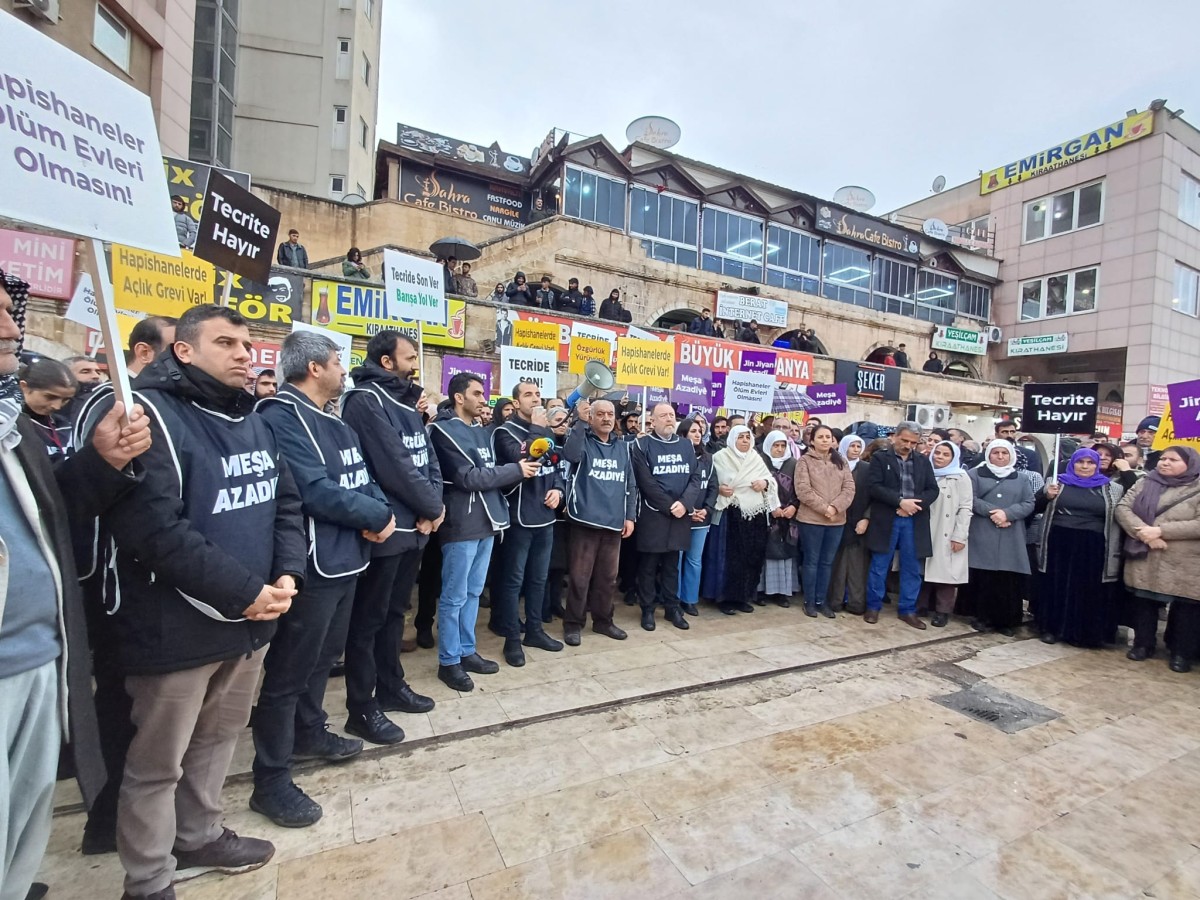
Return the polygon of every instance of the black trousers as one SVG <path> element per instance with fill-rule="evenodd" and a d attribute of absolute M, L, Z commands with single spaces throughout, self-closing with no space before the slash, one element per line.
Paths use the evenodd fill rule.
<path fill-rule="evenodd" d="M 637 581 L 639 604 L 643 610 L 653 610 L 656 602 L 661 602 L 667 615 L 681 606 L 678 593 L 679 577 L 679 551 L 655 553 L 640 551 L 638 558 Z"/>
<path fill-rule="evenodd" d="M 255 748 L 253 771 L 256 789 L 269 791 L 282 789 L 290 780 L 290 761 L 295 748 L 305 746 L 320 737 L 326 726 L 327 717 L 323 709 L 324 697 L 331 667 L 344 651 L 358 576 L 326 578 L 318 574 L 310 563 L 302 592 L 297 595 L 288 613 L 280 617 L 277 631 L 264 660 L 262 685 L 253 719 L 253 736 Z"/>
<path fill-rule="evenodd" d="M 1170 603 L 1165 636 L 1165 641 L 1171 654 L 1183 656 L 1189 660 L 1200 658 L 1200 602 L 1177 598 Z M 1132 626 L 1135 632 L 1134 646 L 1144 648 L 1152 653 L 1156 649 L 1159 620 L 1159 612 L 1163 604 L 1155 600 L 1131 594 L 1129 601 L 1132 615 Z"/>
<path fill-rule="evenodd" d="M 345 677 L 348 710 L 353 714 L 364 714 L 372 709 L 377 694 L 394 695 L 405 685 L 404 671 L 400 659 L 400 649 L 405 627 L 405 614 L 408 610 L 422 551 L 416 548 L 392 556 L 375 558 L 358 580 L 346 642 Z"/>
<path fill-rule="evenodd" d="M 131 721 L 132 702 L 125 689 L 125 677 L 117 657 L 117 637 L 110 618 L 102 607 L 100 578 L 94 577 L 83 584 L 85 612 L 92 657 L 95 688 L 94 697 L 101 752 L 107 772 L 107 781 L 97 796 L 88 814 L 88 829 L 115 830 L 118 800 L 127 752 L 136 730 Z"/>
<path fill-rule="evenodd" d="M 442 548 L 436 532 L 430 538 L 420 558 L 420 572 L 418 584 L 418 610 L 413 622 L 418 631 L 432 630 L 435 620 L 442 582 Z"/>

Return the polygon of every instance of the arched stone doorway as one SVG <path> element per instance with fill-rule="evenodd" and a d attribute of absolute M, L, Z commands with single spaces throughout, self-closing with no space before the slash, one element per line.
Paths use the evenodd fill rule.
<path fill-rule="evenodd" d="M 699 314 L 699 310 L 686 307 L 668 310 L 660 315 L 652 322 L 651 326 L 665 329 L 686 331 L 688 326 Z"/>
<path fill-rule="evenodd" d="M 963 360 L 952 360 L 946 364 L 942 374 L 974 380 L 980 380 L 980 375 L 973 365 Z"/>
<path fill-rule="evenodd" d="M 896 349 L 893 345 L 882 343 L 876 345 L 870 349 L 864 359 L 865 362 L 873 363 L 881 365 L 885 363 L 885 358 L 894 354 Z"/>
<path fill-rule="evenodd" d="M 819 335 L 814 332 L 810 339 L 815 348 L 810 352 L 825 356 L 831 355 Z M 792 329 L 781 334 L 774 340 L 778 346 L 781 342 L 788 346 L 792 346 L 792 341 L 800 334 L 800 329 Z"/>

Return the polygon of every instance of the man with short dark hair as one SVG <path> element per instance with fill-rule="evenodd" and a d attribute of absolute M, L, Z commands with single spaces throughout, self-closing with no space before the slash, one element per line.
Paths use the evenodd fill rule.
<path fill-rule="evenodd" d="M 571 277 L 568 282 L 568 290 L 558 296 L 555 307 L 558 311 L 573 315 L 579 315 L 586 297 L 580 292 L 578 278 Z"/>
<path fill-rule="evenodd" d="M 150 416 L 153 444 L 144 457 L 145 479 L 101 517 L 116 546 L 111 569 L 121 601 L 113 616 L 136 732 L 129 748 L 120 796 L 117 834 L 127 896 L 170 900 L 176 869 L 201 868 L 237 872 L 265 866 L 275 852 L 270 842 L 239 837 L 221 825 L 220 794 L 239 734 L 247 722 L 265 650 L 279 617 L 287 612 L 306 571 L 306 543 L 298 490 L 266 421 L 252 412 L 253 398 L 244 390 L 250 363 L 250 334 L 245 319 L 225 306 L 193 306 L 178 320 L 175 345 L 142 372 L 132 385 Z"/>
<path fill-rule="evenodd" d="M 1161 417 L 1157 415 L 1150 415 L 1145 417 L 1139 422 L 1135 431 L 1137 444 L 1143 453 L 1145 469 L 1151 472 L 1155 471 L 1161 451 L 1152 450 L 1152 445 L 1156 437 L 1161 421 Z"/>
<path fill-rule="evenodd" d="M 548 311 L 554 311 L 556 306 L 557 293 L 553 289 L 550 275 L 544 275 L 541 280 L 540 286 L 535 295 L 535 305 Z"/>
<path fill-rule="evenodd" d="M 454 405 L 452 415 L 436 419 L 430 426 L 430 436 L 443 474 L 446 517 L 440 531 L 442 547 L 442 590 L 438 605 L 438 678 L 455 691 L 470 691 L 475 686 L 468 673 L 495 674 L 499 666 L 476 653 L 475 630 L 480 595 L 483 590 L 496 534 L 509 527 L 509 513 L 502 491 L 538 474 L 541 464 L 527 458 L 497 468 L 488 431 L 475 424 L 479 409 L 486 404 L 482 380 L 474 373 L 460 372 L 451 378 L 447 392 Z"/>
<path fill-rule="evenodd" d="M 470 275 L 471 269 L 470 263 L 464 262 L 461 266 L 461 273 L 455 276 L 455 293 L 465 297 L 474 298 L 478 297 L 478 287 L 474 278 Z"/>
<path fill-rule="evenodd" d="M 893 355 L 896 366 L 900 368 L 910 368 L 910 363 L 905 343 L 900 343 L 896 351 Z"/>
<path fill-rule="evenodd" d="M 289 615 L 280 622 L 263 664 L 264 673 L 253 722 L 255 753 L 253 765 L 254 789 L 248 805 L 281 827 L 306 827 L 321 819 L 322 809 L 291 778 L 291 761 L 316 760 L 339 762 L 360 754 L 363 742 L 343 738 L 329 731 L 323 701 L 331 667 L 344 649 L 358 574 L 371 562 L 368 542 L 383 543 L 397 525 L 383 494 L 370 478 L 358 440 L 350 426 L 328 411 L 343 390 L 346 375 L 335 343 L 324 335 L 301 331 L 287 336 L 279 358 L 286 385 L 274 396 L 262 400 L 256 408 L 269 427 L 299 487 L 310 544 L 304 585 Z M 351 721 L 345 730 L 356 735 L 356 723 Z"/>
<path fill-rule="evenodd" d="M 685 630 L 690 628 L 681 609 L 678 592 L 680 552 L 688 550 L 691 540 L 691 523 L 688 513 L 696 508 L 701 494 L 701 476 L 692 443 L 677 436 L 674 410 L 670 403 L 660 402 L 651 406 L 651 431 L 635 442 L 632 454 L 633 467 L 640 496 L 640 510 L 634 537 L 639 555 L 637 581 L 643 628 L 649 632 L 655 630 L 654 609 L 657 601 L 663 604 L 665 618 L 677 628 Z"/>
<path fill-rule="evenodd" d="M 715 332 L 709 309 L 705 308 L 701 310 L 700 315 L 692 319 L 688 326 L 688 333 L 710 337 L 714 336 Z"/>
<path fill-rule="evenodd" d="M 430 450 L 424 418 L 428 405 L 422 386 L 413 380 L 419 365 L 418 346 L 407 334 L 387 328 L 370 338 L 365 363 L 350 373 L 355 385 L 342 398 L 342 417 L 359 435 L 367 468 L 386 495 L 396 521 L 396 530 L 386 542 L 372 544 L 372 564 L 359 578 L 345 652 L 346 704 L 358 735 L 376 744 L 392 744 L 403 738 L 403 731 L 384 714 L 390 711 L 418 714 L 434 709 L 434 701 L 410 689 L 399 657 L 404 639 L 405 617 L 426 546 L 444 519 L 443 484 L 437 457 Z M 419 607 L 415 624 L 424 646 L 432 646 L 432 625 L 436 602 L 436 596 Z"/>
<path fill-rule="evenodd" d="M 254 395 L 256 400 L 260 400 L 275 396 L 278 389 L 278 382 L 276 370 L 268 368 L 260 371 L 255 379 L 254 390 Z"/>
<path fill-rule="evenodd" d="M 519 667 L 526 664 L 522 645 L 552 652 L 563 650 L 562 643 L 546 635 L 542 627 L 542 614 L 553 542 L 553 527 L 557 510 L 563 499 L 564 483 L 558 468 L 548 458 L 540 461 L 537 473 L 533 478 L 522 480 L 506 492 L 510 523 L 504 538 L 504 549 L 491 592 L 491 628 L 504 639 L 503 655 L 510 666 Z M 513 391 L 514 413 L 492 433 L 497 466 L 503 466 L 531 458 L 536 446 L 544 447 L 541 457 L 553 451 L 554 436 L 549 427 L 538 384 L 530 381 L 518 381 Z M 525 598 L 525 636 L 522 642 L 518 610 L 521 593 Z"/>
<path fill-rule="evenodd" d="M 744 343 L 761 344 L 761 340 L 758 331 L 758 325 L 757 321 L 752 319 L 738 333 L 737 340 Z"/>
<path fill-rule="evenodd" d="M 916 615 L 916 605 L 922 582 L 921 560 L 932 555 L 930 508 L 940 494 L 930 459 L 915 451 L 922 434 L 918 423 L 904 421 L 898 425 L 889 448 L 875 452 L 871 458 L 867 481 L 871 498 L 865 544 L 872 555 L 868 578 L 867 609 L 863 620 L 869 624 L 876 624 L 883 602 L 887 575 L 894 557 L 899 549 L 901 591 L 898 606 L 898 618 L 912 627 L 923 630 L 927 627 Z"/>
<path fill-rule="evenodd" d="M 579 312 L 581 316 L 595 317 L 597 312 L 597 308 L 594 297 L 594 288 L 590 285 L 583 287 L 583 298 L 580 302 L 580 307 Z"/>
<path fill-rule="evenodd" d="M 713 419 L 709 436 L 706 445 L 709 455 L 714 454 L 719 450 L 724 448 L 726 440 L 730 427 L 729 418 L 723 415 L 716 415 Z"/>
<path fill-rule="evenodd" d="M 309 269 L 309 261 L 306 249 L 299 242 L 299 231 L 293 228 L 288 231 L 288 241 L 280 244 L 277 253 L 277 262 L 281 265 L 304 269 Z"/>
<path fill-rule="evenodd" d="M 126 358 L 127 370 L 130 378 L 135 377 L 148 365 L 170 344 L 174 342 L 176 319 L 162 316 L 148 316 L 135 324 L 130 333 Z"/>
<path fill-rule="evenodd" d="M 178 244 L 183 249 L 193 249 L 198 233 L 198 223 L 190 214 L 187 208 L 187 199 L 180 195 L 173 195 L 170 200 L 171 204 L 173 219 L 176 228 Z"/>

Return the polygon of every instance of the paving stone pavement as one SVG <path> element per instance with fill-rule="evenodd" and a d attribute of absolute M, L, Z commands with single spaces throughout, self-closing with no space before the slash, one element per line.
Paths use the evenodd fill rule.
<path fill-rule="evenodd" d="M 918 633 L 885 613 L 877 627 L 848 616 L 829 621 L 774 607 L 731 618 L 707 611 L 684 633 L 661 622 L 653 634 L 640 631 L 634 610 L 618 610 L 630 640 L 617 643 L 584 630 L 584 645 L 554 654 L 530 650 L 528 666 L 476 678 L 477 691 L 460 696 L 435 681 L 433 650 L 404 655 L 413 688 L 435 696 L 439 707 L 426 716 L 395 715 L 410 737 L 404 744 L 343 765 L 304 770 L 296 781 L 325 807 L 324 819 L 308 830 L 281 830 L 247 809 L 250 743 L 245 735 L 224 795 L 229 828 L 275 841 L 278 853 L 268 868 L 238 877 L 207 876 L 177 886 L 180 900 L 324 900 L 329 896 L 487 900 L 538 898 L 820 898 L 1162 898 L 1200 898 L 1200 674 L 1171 674 L 1162 659 L 1132 664 L 1119 649 L 1096 651 L 970 633 L 961 623 Z M 55 898 L 119 897 L 122 871 L 115 857 L 83 857 L 77 852 L 83 817 L 66 783 L 42 875 Z M 979 681 L 1062 714 L 1011 735 L 931 701 Z M 344 721 L 344 692 L 335 680 L 327 698 L 334 726 Z M 499 658 L 500 641 L 481 629 L 481 652 Z"/>

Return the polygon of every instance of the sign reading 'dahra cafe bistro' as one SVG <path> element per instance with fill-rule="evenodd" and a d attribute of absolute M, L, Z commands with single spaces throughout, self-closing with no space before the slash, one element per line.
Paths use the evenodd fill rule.
<path fill-rule="evenodd" d="M 1028 383 L 1024 385 L 1024 396 L 1022 420 L 1022 429 L 1026 432 L 1056 434 L 1090 434 L 1095 431 L 1098 408 L 1099 382 L 1084 383 Z"/>
<path fill-rule="evenodd" d="M 433 168 L 404 160 L 402 164 L 400 198 L 403 203 L 468 219 L 478 220 L 512 229 L 521 228 L 525 223 L 529 205 L 526 195 L 515 187 Z"/>
<path fill-rule="evenodd" d="M 920 254 L 920 240 L 915 234 L 868 217 L 848 212 L 826 204 L 820 204 L 817 209 L 816 228 L 840 238 L 916 259 Z"/>

